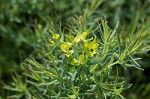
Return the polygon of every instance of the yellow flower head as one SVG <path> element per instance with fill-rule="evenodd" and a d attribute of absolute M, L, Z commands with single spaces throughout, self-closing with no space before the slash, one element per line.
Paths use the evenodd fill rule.
<path fill-rule="evenodd" d="M 84 48 L 87 49 L 92 50 L 90 49 L 94 50 L 97 49 L 99 45 L 96 40 L 95 38 L 93 41 L 94 42 L 85 42 L 84 44 Z"/>
<path fill-rule="evenodd" d="M 75 58 L 74 57 L 71 63 L 74 64 L 78 64 L 79 61 Z"/>
<path fill-rule="evenodd" d="M 61 38 L 60 37 L 60 35 L 58 34 L 53 34 L 52 38 L 55 39 Z"/>
<path fill-rule="evenodd" d="M 66 52 L 66 56 L 69 57 L 74 51 L 75 50 L 70 50 Z"/>
<path fill-rule="evenodd" d="M 78 34 L 74 39 L 75 44 L 76 43 L 80 42 L 80 40 L 83 40 L 83 42 L 86 38 L 88 34 L 88 32 L 84 32 L 82 33 L 78 33 Z"/>
<path fill-rule="evenodd" d="M 84 32 L 82 33 L 83 35 L 82 40 L 85 40 L 88 34 L 88 32 Z"/>
<path fill-rule="evenodd" d="M 72 59 L 71 64 L 75 65 L 84 64 L 86 63 L 86 60 L 84 54 L 79 55 L 79 58 L 78 59 L 74 58 Z"/>
<path fill-rule="evenodd" d="M 95 50 L 91 51 L 88 51 L 87 53 L 89 57 L 93 57 L 94 54 L 95 56 L 96 52 Z"/>
<path fill-rule="evenodd" d="M 62 43 L 60 47 L 63 52 L 68 52 L 70 47 L 72 44 L 70 43 L 64 43 L 63 45 Z"/>
<path fill-rule="evenodd" d="M 93 41 L 92 43 L 91 41 L 91 49 L 93 49 L 93 50 L 98 48 L 99 45 L 96 39 L 96 37 Z"/>
<path fill-rule="evenodd" d="M 84 52 L 86 52 L 87 53 L 89 57 L 93 57 L 94 54 L 96 54 L 96 48 L 97 50 L 99 45 L 96 39 L 95 38 L 92 42 L 88 41 L 89 42 L 85 42 L 83 46 L 84 46 Z"/>
<path fill-rule="evenodd" d="M 69 48 L 70 48 L 72 44 L 70 43 L 64 43 L 60 45 L 61 50 L 66 53 L 66 56 L 69 57 L 74 51 L 73 50 L 69 50 Z"/>
<path fill-rule="evenodd" d="M 60 47 L 63 52 L 67 52 L 68 51 L 70 46 L 69 46 L 66 44 L 61 44 L 61 46 Z"/>
<path fill-rule="evenodd" d="M 79 34 L 74 38 L 74 42 L 76 43 L 80 42 L 82 36 L 83 35 Z"/>

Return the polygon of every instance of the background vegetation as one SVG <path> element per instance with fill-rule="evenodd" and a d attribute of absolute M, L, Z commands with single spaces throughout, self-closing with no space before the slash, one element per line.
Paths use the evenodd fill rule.
<path fill-rule="evenodd" d="M 11 86 L 12 80 L 16 80 L 17 83 L 21 83 L 25 76 L 20 77 L 26 68 L 22 63 L 25 63 L 25 59 L 32 57 L 36 58 L 40 62 L 43 56 L 42 51 L 46 52 L 44 39 L 46 34 L 49 29 L 57 33 L 64 29 L 65 27 L 69 27 L 71 25 L 68 21 L 71 17 L 84 16 L 85 14 L 86 18 L 87 24 L 93 24 L 91 23 L 100 19 L 104 19 L 108 21 L 108 26 L 112 29 L 114 28 L 119 20 L 119 25 L 117 29 L 121 36 L 125 42 L 129 42 L 130 40 L 127 38 L 131 38 L 131 41 L 134 40 L 136 34 L 141 33 L 141 38 L 142 46 L 141 50 L 133 57 L 139 57 L 143 59 L 137 61 L 144 70 L 144 71 L 133 68 L 129 68 L 123 74 L 120 69 L 119 75 L 124 75 L 125 81 L 129 84 L 133 84 L 131 87 L 123 92 L 123 96 L 129 99 L 142 99 L 140 98 L 148 99 L 150 94 L 150 80 L 149 75 L 150 65 L 149 67 L 150 54 L 149 50 L 150 48 L 149 44 L 150 34 L 150 0 L 89 0 L 30 0 L 1 0 L 0 7 L 0 68 L 0 79 L 2 86 L 0 88 L 0 98 L 4 99 L 9 96 L 17 94 L 8 90 L 4 89 L 4 85 L 9 85 Z M 15 75 L 16 77 L 12 76 Z"/>

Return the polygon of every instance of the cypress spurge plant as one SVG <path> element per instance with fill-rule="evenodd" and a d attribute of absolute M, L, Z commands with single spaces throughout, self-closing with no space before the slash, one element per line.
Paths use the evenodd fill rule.
<path fill-rule="evenodd" d="M 84 99 L 86 98 L 91 99 L 104 99 L 108 98 L 117 99 L 124 99 L 123 94 L 122 96 L 122 91 L 131 86 L 125 82 L 125 78 L 120 76 L 119 70 L 123 70 L 122 71 L 128 67 L 135 67 L 141 69 L 136 60 L 140 58 L 135 58 L 132 56 L 139 51 L 141 45 L 140 34 L 137 34 L 133 40 L 128 40 L 125 43 L 117 30 L 119 24 L 118 22 L 112 31 L 107 25 L 107 21 L 103 20 L 98 24 L 93 24 L 91 25 L 87 24 L 84 17 L 80 17 L 72 21 L 72 26 L 65 31 L 54 32 L 52 29 L 45 38 L 45 43 L 46 47 L 43 48 L 41 52 L 44 53 L 43 58 L 39 60 L 32 58 L 27 59 L 25 64 L 26 68 L 25 73 L 23 74 L 26 78 L 25 80 L 26 86 L 28 90 L 23 92 L 22 96 L 25 96 L 26 98 L 41 99 L 75 99 L 73 98 Z M 19 86 L 15 84 L 11 86 L 13 87 Z M 11 88 L 5 87 L 6 89 L 10 89 Z M 18 94 L 17 92 L 12 94 Z"/>

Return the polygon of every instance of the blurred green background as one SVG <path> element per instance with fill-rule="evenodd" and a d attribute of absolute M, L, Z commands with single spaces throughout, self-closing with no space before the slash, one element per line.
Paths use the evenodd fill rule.
<path fill-rule="evenodd" d="M 150 95 L 150 78 L 149 74 L 150 68 L 150 37 L 150 0 L 101 0 L 101 4 L 97 5 L 97 9 L 93 9 L 89 4 L 91 3 L 94 4 L 99 0 L 0 0 L 0 82 L 8 82 L 11 80 L 11 76 L 12 72 L 16 72 L 21 73 L 25 68 L 20 64 L 32 54 L 36 57 L 39 57 L 37 51 L 41 44 L 44 43 L 43 36 L 44 31 L 50 27 L 56 29 L 60 24 L 62 28 L 67 26 L 67 21 L 70 17 L 78 15 L 83 15 L 83 13 L 87 13 L 94 19 L 103 17 L 102 18 L 106 17 L 107 20 L 110 27 L 114 27 L 118 20 L 120 23 L 119 30 L 123 31 L 124 35 L 129 36 L 134 36 L 134 33 L 139 32 L 144 32 L 143 38 L 144 40 L 144 45 L 147 46 L 147 52 L 138 54 L 138 57 L 143 57 L 139 62 L 144 71 L 128 69 L 127 74 L 126 78 L 128 83 L 133 83 L 132 87 L 124 93 L 126 98 L 131 99 L 149 99 Z M 0 96 L 2 97 L 4 96 L 4 92 L 1 85 L 0 90 Z"/>

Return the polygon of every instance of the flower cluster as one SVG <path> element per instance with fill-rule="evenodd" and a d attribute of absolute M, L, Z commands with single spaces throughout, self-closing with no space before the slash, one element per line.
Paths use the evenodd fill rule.
<path fill-rule="evenodd" d="M 66 53 L 66 56 L 69 57 L 74 51 L 75 50 L 70 50 L 70 49 L 72 45 L 72 44 L 68 42 L 69 43 L 63 42 L 64 43 L 60 45 L 61 50 Z"/>
<path fill-rule="evenodd" d="M 96 37 L 92 42 L 90 41 L 84 43 L 84 52 L 88 54 L 89 57 L 93 57 L 93 55 L 97 53 L 96 50 L 97 50 L 99 45 L 96 39 Z"/>
<path fill-rule="evenodd" d="M 60 36 L 59 34 L 53 34 L 52 36 L 53 40 L 50 40 L 53 45 L 55 41 L 59 39 L 59 47 L 62 52 L 65 53 L 65 56 L 71 59 L 71 64 L 74 65 L 86 64 L 86 63 L 88 59 L 88 58 L 92 58 L 95 55 L 99 53 L 97 51 L 99 46 L 98 41 L 96 37 L 95 38 L 91 37 L 90 36 L 88 31 L 84 31 L 86 32 L 78 32 L 77 35 L 74 35 L 70 34 L 69 36 L 65 37 L 65 39 L 64 37 L 60 37 Z M 64 38 L 64 39 L 65 40 L 61 41 L 61 38 Z M 60 35 L 62 36 L 64 36 L 64 35 Z M 88 38 L 89 37 L 91 38 Z"/>
<path fill-rule="evenodd" d="M 97 51 L 99 46 L 98 41 L 96 37 L 90 37 L 90 35 L 89 31 L 84 31 L 86 32 L 78 32 L 77 35 L 70 34 L 69 36 L 65 37 L 65 39 L 64 36 L 65 35 L 61 35 L 61 37 L 60 36 L 59 34 L 53 34 L 52 37 L 53 40 L 50 39 L 51 44 L 55 44 L 53 43 L 59 40 L 59 44 L 58 45 L 61 51 L 61 52 L 65 53 L 65 56 L 71 59 L 71 64 L 74 65 L 86 64 L 86 63 L 88 59 L 93 57 L 95 55 L 99 53 Z M 61 39 L 62 37 L 63 39 L 64 37 L 64 40 L 62 42 Z M 91 38 L 88 38 L 89 37 Z"/>

